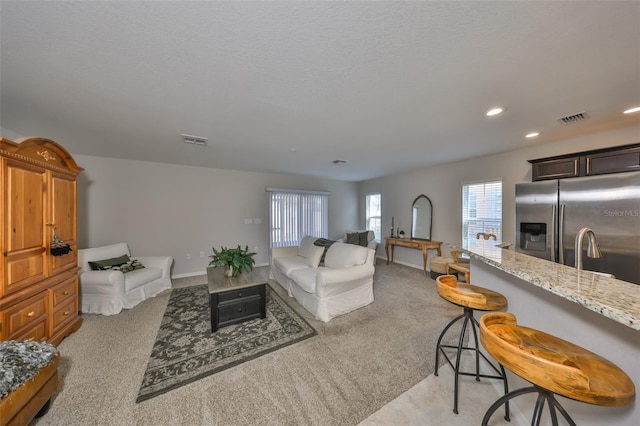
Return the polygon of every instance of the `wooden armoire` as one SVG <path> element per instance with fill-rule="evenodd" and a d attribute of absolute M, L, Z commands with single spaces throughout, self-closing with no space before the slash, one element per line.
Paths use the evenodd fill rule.
<path fill-rule="evenodd" d="M 56 345 L 66 336 L 79 329 L 82 320 L 78 313 L 79 308 L 77 252 L 77 177 L 82 170 L 64 148 L 52 140 L 41 138 L 26 138 L 15 141 L 0 138 L 0 198 L 2 205 L 0 212 L 0 251 L 2 255 L 0 266 L 0 340 L 34 339 L 46 341 Z M 52 249 L 55 234 L 62 243 L 64 254 Z"/>

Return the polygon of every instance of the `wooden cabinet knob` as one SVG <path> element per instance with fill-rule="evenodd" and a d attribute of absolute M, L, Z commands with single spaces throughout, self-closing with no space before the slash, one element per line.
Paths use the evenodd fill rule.
<path fill-rule="evenodd" d="M 69 291 L 65 291 L 64 290 L 63 295 L 68 295 L 69 293 Z"/>
<path fill-rule="evenodd" d="M 36 314 L 34 313 L 36 312 L 32 311 L 28 313 L 27 312 L 27 317 L 32 317 Z"/>
<path fill-rule="evenodd" d="M 62 314 L 65 316 L 69 315 L 70 313 L 70 311 L 66 311 Z"/>

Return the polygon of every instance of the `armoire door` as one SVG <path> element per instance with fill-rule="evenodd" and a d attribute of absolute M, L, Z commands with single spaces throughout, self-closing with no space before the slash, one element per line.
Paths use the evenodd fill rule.
<path fill-rule="evenodd" d="M 50 195 L 50 215 L 46 231 L 49 243 L 52 241 L 54 233 L 63 241 L 71 246 L 72 251 L 66 254 L 59 256 L 50 256 L 50 275 L 54 275 L 57 273 L 77 266 L 77 243 L 75 239 L 77 223 L 76 216 L 76 198 L 77 194 L 75 177 L 70 177 L 66 175 L 54 172 L 51 174 Z"/>
<path fill-rule="evenodd" d="M 4 285 L 1 290 L 3 295 L 13 293 L 47 277 L 46 259 L 45 226 L 47 202 L 46 185 L 47 174 L 45 169 L 29 164 L 7 160 L 4 179 L 4 242 L 3 277 Z"/>

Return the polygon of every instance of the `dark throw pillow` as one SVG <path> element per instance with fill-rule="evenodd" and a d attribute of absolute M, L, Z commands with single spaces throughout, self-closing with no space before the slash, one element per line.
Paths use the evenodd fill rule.
<path fill-rule="evenodd" d="M 363 232 L 359 233 L 358 243 L 360 246 L 367 247 L 368 245 L 368 237 L 369 231 L 365 231 L 367 232 Z"/>
<path fill-rule="evenodd" d="M 353 233 L 347 233 L 346 236 L 346 243 L 350 244 L 359 245 L 359 233 L 355 232 Z"/>
<path fill-rule="evenodd" d="M 123 256 L 103 260 L 93 261 L 88 262 L 88 263 L 92 270 L 105 270 L 112 269 L 113 266 L 118 266 L 123 265 L 130 261 L 129 255 L 121 255 Z"/>

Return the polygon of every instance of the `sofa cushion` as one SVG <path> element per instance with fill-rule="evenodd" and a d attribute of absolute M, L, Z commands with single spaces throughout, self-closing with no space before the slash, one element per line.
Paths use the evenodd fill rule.
<path fill-rule="evenodd" d="M 273 259 L 273 263 L 278 270 L 282 272 L 285 276 L 290 277 L 290 274 L 295 270 L 303 268 L 310 268 L 306 263 L 305 258 L 297 256 L 295 257 L 277 257 Z"/>
<path fill-rule="evenodd" d="M 162 269 L 158 268 L 146 268 L 135 270 L 130 272 L 125 275 L 125 292 L 128 292 L 139 287 L 157 279 L 162 277 Z"/>
<path fill-rule="evenodd" d="M 327 251 L 324 262 L 325 266 L 331 268 L 346 268 L 364 264 L 366 261 L 368 253 L 368 249 L 350 244 L 340 243 L 342 242 L 335 242 Z"/>
<path fill-rule="evenodd" d="M 101 260 L 89 261 L 88 263 L 92 270 L 107 270 L 111 269 L 115 266 L 118 267 L 125 264 L 131 260 L 127 254 L 118 257 Z"/>
<path fill-rule="evenodd" d="M 321 270 L 324 268 L 308 268 L 299 269 L 292 272 L 291 276 L 289 278 L 293 280 L 298 286 L 308 293 L 313 294 L 315 293 L 316 285 L 316 276 L 319 270 Z"/>
<path fill-rule="evenodd" d="M 313 268 L 317 268 L 320 262 L 325 250 L 323 247 L 315 246 L 310 247 L 308 254 L 305 260 L 305 263 Z"/>
<path fill-rule="evenodd" d="M 298 256 L 304 257 L 304 258 L 308 257 L 310 249 L 314 246 L 313 245 L 314 241 L 318 238 L 311 236 L 305 236 L 300 242 L 298 250 Z"/>

